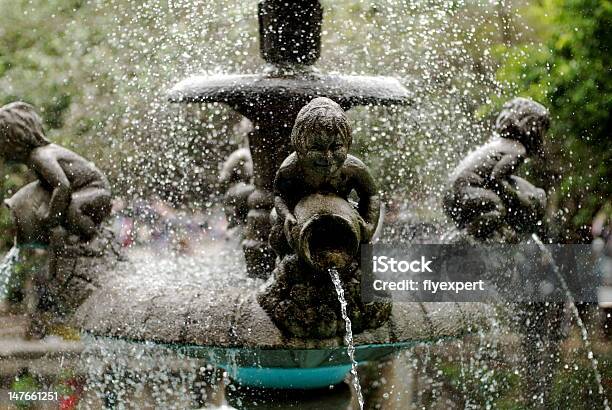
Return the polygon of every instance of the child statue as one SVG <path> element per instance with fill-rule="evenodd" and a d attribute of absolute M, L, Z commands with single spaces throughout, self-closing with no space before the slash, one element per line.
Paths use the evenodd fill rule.
<path fill-rule="evenodd" d="M 362 243 L 369 242 L 377 225 L 380 211 L 380 202 L 375 183 L 369 170 L 362 161 L 348 153 L 352 142 L 351 128 L 348 119 L 340 106 L 329 98 L 322 97 L 314 99 L 300 110 L 290 137 L 295 151 L 287 157 L 278 170 L 274 181 L 275 213 L 270 238 L 270 243 L 280 257 L 296 248 L 296 219 L 293 210 L 301 200 L 311 195 L 323 193 L 336 195 L 346 200 L 354 190 L 359 199 L 357 206 L 361 224 L 360 238 Z"/>
<path fill-rule="evenodd" d="M 348 153 L 352 140 L 350 124 L 342 108 L 329 98 L 315 98 L 300 110 L 290 137 L 295 151 L 287 157 L 278 170 L 274 183 L 275 207 L 271 214 L 272 224 L 270 243 L 279 257 L 274 272 L 275 281 L 258 298 L 260 304 L 279 328 L 294 336 L 312 338 L 334 337 L 344 333 L 345 326 L 337 296 L 330 274 L 336 273 L 342 284 L 348 312 L 355 333 L 382 326 L 391 316 L 391 304 L 386 300 L 377 299 L 370 302 L 363 302 L 361 285 L 362 277 L 359 256 L 360 245 L 370 241 L 379 220 L 380 202 L 376 186 L 369 170 L 360 160 Z"/>
<path fill-rule="evenodd" d="M 29 215 L 36 215 L 39 220 L 35 222 L 48 230 L 47 234 L 59 240 L 65 239 L 69 233 L 88 241 L 95 235 L 98 226 L 111 212 L 111 196 L 109 184 L 102 172 L 91 162 L 67 149 L 52 143 L 45 137 L 42 121 L 32 106 L 23 102 L 14 102 L 0 108 L 0 157 L 7 161 L 26 164 L 38 177 L 38 181 L 33 183 L 22 189 L 27 195 L 18 193 L 13 197 L 24 197 L 17 200 L 7 200 L 8 207 L 37 207 L 33 212 L 23 212 Z M 34 190 L 45 190 L 48 194 L 48 203 L 42 204 L 37 201 L 29 201 L 26 195 L 33 198 Z M 20 210 L 12 209 L 14 214 Z M 44 194 L 37 197 L 45 198 Z"/>
<path fill-rule="evenodd" d="M 494 136 L 486 143 L 470 153 L 462 160 L 449 177 L 449 186 L 443 201 L 445 212 L 454 220 L 458 227 L 467 229 L 468 233 L 483 240 L 497 230 L 509 228 L 516 229 L 531 228 L 533 223 L 542 217 L 546 200 L 546 196 L 543 190 L 536 187 L 524 179 L 512 174 L 529 158 L 540 154 L 544 135 L 549 127 L 549 114 L 545 107 L 538 103 L 521 97 L 513 99 L 505 104 L 496 120 Z"/>
<path fill-rule="evenodd" d="M 255 189 L 253 182 L 253 162 L 249 148 L 244 147 L 236 150 L 230 154 L 223 164 L 219 178 L 221 188 L 225 190 L 224 205 L 227 220 L 230 228 L 246 223 L 249 210 L 248 203 L 248 198 Z"/>

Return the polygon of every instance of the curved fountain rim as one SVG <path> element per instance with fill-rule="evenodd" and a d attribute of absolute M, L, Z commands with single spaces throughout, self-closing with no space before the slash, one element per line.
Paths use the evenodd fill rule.
<path fill-rule="evenodd" d="M 171 88 L 167 93 L 168 101 L 176 103 L 192 103 L 215 102 L 238 103 L 248 104 L 252 100 L 258 100 L 262 98 L 278 98 L 282 99 L 307 98 L 313 98 L 319 96 L 326 96 L 344 104 L 353 105 L 412 105 L 413 99 L 408 91 L 397 78 L 386 76 L 373 76 L 330 74 L 316 74 L 310 73 L 306 75 L 282 76 L 276 77 L 263 74 L 241 74 L 195 75 L 181 81 Z"/>
<path fill-rule="evenodd" d="M 349 348 L 345 345 L 339 345 L 324 347 L 311 347 L 313 348 L 300 347 L 293 348 L 289 347 L 259 346 L 255 347 L 245 346 L 226 346 L 200 345 L 193 343 L 166 342 L 149 339 L 140 339 L 110 335 L 105 335 L 97 334 L 88 330 L 84 330 L 80 333 L 97 340 L 125 342 L 138 345 L 145 346 L 149 344 L 156 347 L 166 348 L 177 352 L 209 349 L 211 350 L 234 351 L 269 352 L 278 351 L 305 352 L 325 351 L 343 353 Z M 403 349 L 413 347 L 419 345 L 427 345 L 456 340 L 459 338 L 476 333 L 480 330 L 476 329 L 473 331 L 466 331 L 458 333 L 454 335 L 442 335 L 429 338 L 408 340 L 383 343 L 373 343 L 355 344 L 356 351 L 363 350 L 370 348 L 384 348 Z M 327 341 L 334 340 L 341 341 L 342 337 L 338 337 L 331 339 L 323 339 L 320 341 Z M 186 354 L 186 356 L 195 357 L 205 357 L 203 356 L 194 356 Z"/>

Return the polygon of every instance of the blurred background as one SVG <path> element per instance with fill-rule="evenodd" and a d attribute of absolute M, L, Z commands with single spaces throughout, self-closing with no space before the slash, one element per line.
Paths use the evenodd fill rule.
<path fill-rule="evenodd" d="M 323 71 L 396 76 L 416 96 L 412 108 L 363 108 L 350 111 L 355 131 L 354 151 L 373 169 L 387 203 L 399 202 L 420 219 L 440 218 L 439 194 L 445 177 L 467 151 L 490 136 L 491 122 L 502 101 L 516 95 L 530 96 L 550 108 L 553 117 L 545 164 L 532 171 L 531 179 L 549 191 L 549 217 L 554 218 L 561 241 L 590 241 L 590 225 L 597 212 L 610 211 L 612 166 L 610 53 L 612 17 L 611 2 L 590 0 L 427 1 L 325 1 L 322 56 L 317 65 Z M 184 107 L 166 103 L 165 92 L 178 81 L 193 73 L 247 73 L 259 70 L 263 63 L 258 51 L 256 1 L 141 1 L 0 0 L 0 104 L 22 99 L 36 106 L 43 116 L 49 137 L 95 161 L 110 177 L 117 198 L 159 198 L 172 205 L 206 209 L 218 199 L 217 175 L 223 158 L 244 141 L 239 116 L 222 105 Z M 1 168 L 0 199 L 6 198 L 31 177 L 22 166 Z M 0 210 L 1 233 L 9 222 L 5 209 Z M 10 244 L 12 239 L 3 235 L 4 245 Z"/>
<path fill-rule="evenodd" d="M 372 168 L 387 209 L 399 212 L 412 222 L 442 222 L 441 195 L 446 177 L 462 156 L 491 136 L 492 121 L 503 102 L 517 95 L 533 98 L 551 109 L 552 127 L 545 140 L 545 160 L 536 165 L 529 164 L 520 171 L 549 194 L 547 219 L 556 242 L 587 243 L 608 232 L 612 210 L 612 146 L 610 113 L 612 109 L 612 1 L 602 0 L 498 0 L 486 1 L 322 0 L 325 10 L 322 38 L 322 55 L 316 66 L 324 72 L 395 76 L 414 96 L 412 107 L 362 107 L 348 112 L 354 128 L 353 152 Z M 249 73 L 260 71 L 264 63 L 258 48 L 256 0 L 89 0 L 0 0 L 0 105 L 19 100 L 35 105 L 44 119 L 48 137 L 95 162 L 110 178 L 116 199 L 117 218 L 130 217 L 130 224 L 153 224 L 186 213 L 212 237 L 223 235 L 223 213 L 218 211 L 223 193 L 217 179 L 222 161 L 236 148 L 244 145 L 249 124 L 225 105 L 170 105 L 164 93 L 177 82 L 192 74 Z M 0 164 L 0 201 L 34 178 L 24 165 Z M 559 407 L 571 407 L 564 392 L 571 388 L 579 406 L 588 392 L 580 390 L 581 380 L 589 374 L 577 372 L 560 374 L 556 389 Z M 18 266 L 7 295 L 12 304 L 27 304 L 28 266 Z M 595 342 L 607 392 L 611 391 L 612 358 L 608 338 Z M 0 206 L 0 255 L 13 245 L 8 212 Z M 435 365 L 436 377 L 454 379 L 456 370 L 451 361 Z M 510 398 L 515 377 L 508 373 L 499 380 L 489 380 L 487 386 L 499 384 Z M 578 335 L 566 342 L 567 355 L 577 355 Z M 156 227 L 142 238 L 163 237 L 165 228 Z M 484 386 L 475 376 L 474 390 Z M 126 237 L 125 246 L 134 238 Z"/>

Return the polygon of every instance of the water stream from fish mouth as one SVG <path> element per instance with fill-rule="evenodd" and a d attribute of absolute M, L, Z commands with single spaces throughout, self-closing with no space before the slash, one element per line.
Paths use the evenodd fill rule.
<path fill-rule="evenodd" d="M 347 353 L 351 361 L 351 365 L 352 383 L 356 393 L 360 408 L 363 410 L 364 406 L 364 401 L 360 383 L 357 371 L 357 363 L 354 356 L 355 350 L 353 340 L 352 327 L 350 319 L 347 313 L 347 304 L 338 271 L 334 268 L 330 268 L 329 273 L 335 288 L 341 308 L 341 314 L 345 324 L 345 331 L 344 340 L 347 346 Z"/>

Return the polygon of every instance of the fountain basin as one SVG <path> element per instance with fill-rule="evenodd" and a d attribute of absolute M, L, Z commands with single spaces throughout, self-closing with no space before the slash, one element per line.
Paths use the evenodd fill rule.
<path fill-rule="evenodd" d="M 185 344 L 231 348 L 277 349 L 293 350 L 338 348 L 344 345 L 341 337 L 316 340 L 286 337 L 275 325 L 257 301 L 258 287 L 247 289 L 241 288 L 210 290 L 193 287 L 181 287 L 143 286 L 147 277 L 122 277 L 106 279 L 76 311 L 74 319 L 77 326 L 90 334 L 134 340 L 151 341 L 158 343 Z M 487 305 L 475 303 L 398 303 L 393 306 L 390 320 L 378 328 L 368 330 L 354 335 L 355 345 L 431 342 L 450 337 L 460 337 L 481 328 L 486 322 Z"/>
<path fill-rule="evenodd" d="M 187 356 L 205 359 L 207 363 L 226 370 L 229 376 L 242 385 L 261 388 L 280 389 L 316 389 L 323 388 L 343 382 L 351 368 L 346 348 L 341 347 L 322 349 L 265 349 L 208 347 L 191 345 L 174 347 L 181 353 Z M 360 364 L 381 359 L 403 348 L 409 347 L 413 343 L 398 343 L 394 344 L 374 344 L 357 346 L 355 350 L 355 359 Z"/>
<path fill-rule="evenodd" d="M 232 378 L 242 385 L 261 388 L 280 389 L 318 389 L 342 383 L 351 369 L 351 364 L 346 365 L 330 366 L 314 368 L 297 368 L 293 369 L 277 368 L 237 368 Z"/>
<path fill-rule="evenodd" d="M 167 346 L 226 369 L 239 382 L 254 386 L 280 388 L 313 388 L 340 382 L 348 371 L 350 364 L 342 336 L 323 339 L 306 339 L 287 336 L 277 327 L 258 302 L 257 295 L 265 290 L 267 282 L 247 276 L 237 242 L 216 242 L 203 244 L 198 252 L 188 255 L 154 249 L 135 248 L 124 256 L 113 251 L 113 242 L 101 237 L 97 247 L 93 242 L 82 250 L 75 249 L 72 253 L 55 255 L 50 293 L 59 306 L 54 309 L 68 316 L 70 323 L 92 336 Z M 449 338 L 458 338 L 486 327 L 492 308 L 481 303 L 394 303 L 389 321 L 376 328 L 354 334 L 358 362 L 376 361 L 400 348 L 419 343 L 430 343 Z"/>
<path fill-rule="evenodd" d="M 257 296 L 267 285 L 263 280 L 248 278 L 244 272 L 244 262 L 235 244 L 220 243 L 211 245 L 195 255 L 164 254 L 154 250 L 133 252 L 129 257 L 111 264 L 97 263 L 98 269 L 91 269 L 92 263 L 76 263 L 66 257 L 66 270 L 81 266 L 88 268 L 88 281 L 79 286 L 87 286 L 90 292 L 84 302 L 79 304 L 73 316 L 73 323 L 90 334 L 136 341 L 151 341 L 155 343 L 222 348 L 291 351 L 280 363 L 285 367 L 299 351 L 316 350 L 343 349 L 342 336 L 319 340 L 288 337 L 279 330 L 257 301 Z M 429 342 L 451 337 L 460 337 L 483 327 L 490 309 L 487 305 L 475 303 L 397 303 L 393 305 L 390 321 L 381 326 L 354 335 L 355 346 L 386 345 L 395 347 L 399 344 Z M 249 359 L 250 352 L 241 364 L 252 367 L 263 363 Z M 83 278 L 76 271 L 69 276 L 76 279 Z"/>
<path fill-rule="evenodd" d="M 351 364 L 345 347 L 338 347 L 319 349 L 278 349 L 236 348 L 175 344 L 155 344 L 154 346 L 175 352 L 182 356 L 201 360 L 205 363 L 225 370 L 230 378 L 244 386 L 272 389 L 319 389 L 342 383 L 350 372 Z M 355 360 L 360 364 L 381 360 L 400 350 L 414 346 L 416 342 L 375 344 L 355 346 Z M 108 347 L 118 340 L 113 338 L 103 337 L 86 337 L 84 345 L 99 345 Z M 131 343 L 152 346 L 135 341 Z"/>

